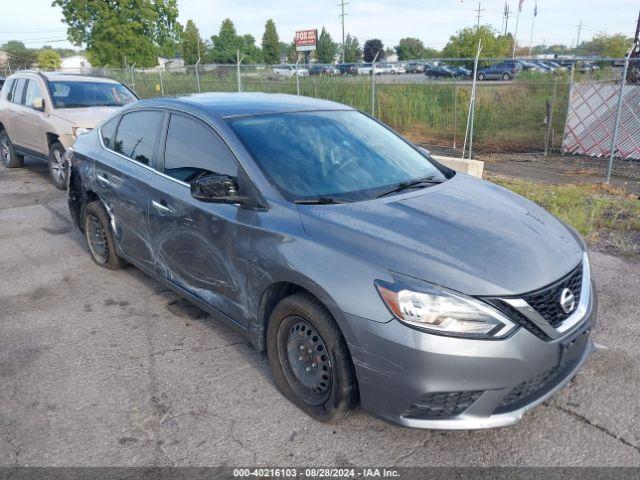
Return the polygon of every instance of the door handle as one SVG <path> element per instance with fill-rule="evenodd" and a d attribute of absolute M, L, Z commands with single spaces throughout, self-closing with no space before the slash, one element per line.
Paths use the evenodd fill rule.
<path fill-rule="evenodd" d="M 115 185 L 112 181 L 108 179 L 106 175 L 97 175 L 96 177 L 100 183 L 101 183 L 104 185 L 108 185 L 111 187 L 115 187 Z"/>
<path fill-rule="evenodd" d="M 163 213 L 174 214 L 173 210 L 166 205 L 160 202 L 154 200 L 151 202 L 153 207 L 157 210 Z"/>

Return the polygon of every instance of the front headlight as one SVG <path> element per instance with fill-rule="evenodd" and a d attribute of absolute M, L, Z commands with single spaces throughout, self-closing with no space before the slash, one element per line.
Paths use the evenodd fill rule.
<path fill-rule="evenodd" d="M 494 339 L 503 338 L 511 333 L 517 326 L 500 312 L 476 299 L 428 285 L 421 286 L 420 291 L 413 291 L 400 284 L 391 284 L 380 281 L 375 281 L 376 286 L 384 302 L 397 319 L 409 325 L 437 334 L 473 338 Z"/>
<path fill-rule="evenodd" d="M 92 130 L 92 128 L 80 127 L 72 127 L 73 135 L 77 137 L 80 135 L 91 132 Z"/>

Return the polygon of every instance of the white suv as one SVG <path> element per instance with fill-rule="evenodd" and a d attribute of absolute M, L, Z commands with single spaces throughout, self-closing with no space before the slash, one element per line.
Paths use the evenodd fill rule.
<path fill-rule="evenodd" d="M 118 108 L 138 99 L 126 86 L 115 80 L 104 78 L 56 73 L 47 73 L 23 71 L 9 77 L 0 91 L 0 158 L 5 167 L 10 168 L 22 167 L 25 154 L 48 161 L 51 176 L 55 185 L 62 189 L 66 188 L 66 170 L 63 156 L 65 149 L 73 145 L 78 135 L 92 129 L 105 117 Z"/>

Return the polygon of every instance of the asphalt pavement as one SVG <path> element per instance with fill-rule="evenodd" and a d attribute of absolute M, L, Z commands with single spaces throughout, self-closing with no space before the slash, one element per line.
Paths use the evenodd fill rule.
<path fill-rule="evenodd" d="M 255 353 L 242 335 L 217 322 L 136 269 L 110 271 L 97 267 L 90 259 L 82 236 L 70 223 L 65 194 L 50 183 L 46 165 L 28 159 L 26 168 L 10 170 L 0 167 L 0 465 L 59 466 L 214 466 L 309 466 L 421 466 L 426 465 L 541 466 L 640 466 L 640 335 L 640 260 L 592 253 L 592 262 L 602 308 L 593 338 L 608 349 L 597 352 L 574 382 L 546 403 L 529 412 L 518 425 L 495 430 L 450 432 L 404 429 L 357 411 L 340 425 L 324 425 L 311 420 L 281 396 L 274 386 L 264 355 Z"/>

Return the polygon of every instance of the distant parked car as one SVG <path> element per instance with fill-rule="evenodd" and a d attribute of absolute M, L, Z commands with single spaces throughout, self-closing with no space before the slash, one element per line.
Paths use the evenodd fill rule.
<path fill-rule="evenodd" d="M 308 69 L 308 75 L 326 75 L 330 76 L 335 75 L 340 75 L 341 72 L 335 67 L 330 65 L 315 65 Z"/>
<path fill-rule="evenodd" d="M 472 76 L 472 71 L 466 68 L 461 66 L 456 66 L 458 67 L 447 67 L 454 72 L 455 77 L 462 78 L 468 78 Z"/>
<path fill-rule="evenodd" d="M 309 76 L 309 71 L 305 68 L 301 67 L 297 67 L 294 65 L 284 65 L 280 66 L 274 67 L 272 71 L 276 75 L 288 78 L 294 77 L 297 71 L 297 76 Z"/>
<path fill-rule="evenodd" d="M 423 73 L 425 68 L 425 64 L 418 62 L 410 62 L 405 65 L 406 74 L 407 73 Z"/>
<path fill-rule="evenodd" d="M 339 71 L 341 75 L 358 75 L 358 66 L 353 64 L 340 64 L 336 66 L 337 70 Z"/>
<path fill-rule="evenodd" d="M 530 63 L 534 64 L 545 72 L 552 72 L 555 70 L 554 67 L 540 60 L 532 60 Z"/>
<path fill-rule="evenodd" d="M 379 65 L 382 70 L 382 73 L 397 74 L 405 74 L 406 70 L 404 66 L 399 64 L 383 63 Z"/>
<path fill-rule="evenodd" d="M 585 73 L 594 71 L 599 70 L 599 66 L 589 62 L 585 62 L 580 66 L 580 71 L 581 73 Z"/>
<path fill-rule="evenodd" d="M 456 73 L 450 67 L 444 66 L 440 66 L 436 67 L 427 68 L 424 72 L 425 76 L 431 78 L 456 78 Z"/>
<path fill-rule="evenodd" d="M 370 63 L 366 63 L 358 65 L 358 74 L 365 75 L 371 75 L 372 73 L 372 64 Z M 375 69 L 375 75 L 379 75 L 383 73 L 389 73 L 389 71 L 385 70 L 380 67 L 380 64 L 376 64 Z"/>
<path fill-rule="evenodd" d="M 513 79 L 516 75 L 522 71 L 522 66 L 516 61 L 504 61 L 479 71 L 477 75 L 478 80 L 482 81 L 485 80 L 499 80 L 508 81 Z"/>
<path fill-rule="evenodd" d="M 7 79 L 0 93 L 0 157 L 5 167 L 10 168 L 23 167 L 25 154 L 48 162 L 50 174 L 56 187 L 65 190 L 67 183 L 67 166 L 64 157 L 65 149 L 73 145 L 79 136 L 90 131 L 103 119 L 122 106 L 137 100 L 135 94 L 117 80 L 80 75 L 20 71 Z"/>
<path fill-rule="evenodd" d="M 522 67 L 523 71 L 536 72 L 540 73 L 544 73 L 546 70 L 543 68 L 530 61 L 523 60 L 519 60 L 517 61 Z"/>

